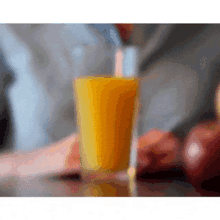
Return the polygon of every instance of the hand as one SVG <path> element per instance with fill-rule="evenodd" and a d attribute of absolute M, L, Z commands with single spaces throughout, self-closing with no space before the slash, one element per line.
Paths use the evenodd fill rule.
<path fill-rule="evenodd" d="M 7 176 L 14 176 L 14 175 L 22 177 L 23 176 L 34 175 L 32 176 L 38 175 L 54 173 L 74 171 L 79 171 L 80 166 L 79 165 L 79 157 L 78 136 L 75 134 L 73 134 L 68 137 L 62 140 L 47 147 L 39 149 L 29 152 L 21 151 L 17 151 L 13 153 L 6 154 L 2 154 L 0 160 L 0 176 L 3 178 Z M 69 157 L 71 163 L 71 167 L 65 167 L 65 163 L 67 158 L 70 151 L 71 151 L 71 157 Z"/>
<path fill-rule="evenodd" d="M 0 165 L 4 166 L 2 170 L 2 175 L 6 165 L 4 165 L 7 161 L 7 173 L 12 174 L 12 173 L 19 176 L 34 175 L 60 172 L 79 171 L 80 166 L 79 143 L 78 136 L 74 134 L 48 147 L 31 152 L 15 152 L 14 154 L 1 156 Z M 138 173 L 149 172 L 153 172 L 162 170 L 166 170 L 176 165 L 176 161 L 178 149 L 178 142 L 170 132 L 163 131 L 155 129 L 152 129 L 144 135 L 139 139 L 138 158 Z"/>
<path fill-rule="evenodd" d="M 153 173 L 159 171 L 164 171 L 168 170 L 174 166 L 175 166 L 178 161 L 178 151 L 179 143 L 172 133 L 165 131 L 154 129 L 152 129 L 141 137 L 140 137 L 139 141 L 138 156 L 138 175 L 141 175 L 143 173 Z"/>

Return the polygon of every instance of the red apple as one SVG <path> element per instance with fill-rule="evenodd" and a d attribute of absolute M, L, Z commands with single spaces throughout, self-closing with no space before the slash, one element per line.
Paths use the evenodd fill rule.
<path fill-rule="evenodd" d="M 220 181 L 220 124 L 217 122 L 205 122 L 199 124 L 192 129 L 189 133 L 186 139 L 185 145 L 183 150 L 182 155 L 187 176 L 191 181 L 194 187 L 200 189 L 206 189 L 212 191 L 220 192 L 220 185 L 219 187 Z"/>

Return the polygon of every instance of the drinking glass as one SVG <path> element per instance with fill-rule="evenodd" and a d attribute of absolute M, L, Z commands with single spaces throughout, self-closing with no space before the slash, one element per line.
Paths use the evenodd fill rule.
<path fill-rule="evenodd" d="M 73 83 L 75 102 L 76 100 L 77 124 L 80 141 L 81 172 L 83 181 L 95 183 L 97 181 L 108 179 L 115 175 L 125 181 L 129 181 L 130 195 L 136 196 L 135 187 L 135 181 L 137 154 L 137 129 L 139 86 L 139 79 L 136 77 L 127 77 L 91 76 L 76 77 Z"/>

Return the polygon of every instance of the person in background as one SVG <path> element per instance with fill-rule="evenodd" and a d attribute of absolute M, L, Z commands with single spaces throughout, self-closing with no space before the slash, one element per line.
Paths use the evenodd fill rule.
<path fill-rule="evenodd" d="M 220 33 L 220 25 L 154 25 L 139 25 L 144 43 L 140 54 L 139 63 L 141 76 L 143 76 L 141 88 L 141 102 L 142 106 L 140 132 L 141 136 L 139 149 L 140 155 L 139 163 L 140 173 L 153 172 L 161 170 L 167 170 L 174 166 L 179 166 L 183 164 L 187 164 L 184 150 L 187 146 L 191 129 L 199 125 L 203 122 L 217 124 L 214 98 L 219 80 L 218 69 L 219 71 Z M 53 74 L 55 70 L 48 55 L 54 48 L 57 53 L 57 46 L 54 42 L 51 47 L 43 48 L 39 46 L 42 42 L 49 42 L 50 37 L 48 33 L 53 33 L 53 36 L 59 36 L 55 33 L 63 33 L 45 25 L 43 29 L 35 26 L 35 31 L 33 35 L 26 28 L 11 27 L 20 39 L 26 35 L 31 37 L 26 42 L 28 50 L 36 52 L 36 57 L 39 64 L 34 67 L 39 75 L 41 71 Z M 66 141 L 54 146 L 59 152 L 61 165 L 61 158 L 69 158 L 71 162 L 65 167 L 64 159 L 62 159 L 62 169 L 73 169 L 77 167 L 77 149 L 78 143 L 75 136 L 70 138 L 69 145 Z M 48 167 L 44 166 L 45 172 L 51 169 L 55 171 L 56 167 L 51 164 L 48 157 Z M 46 148 L 38 151 L 45 155 L 54 148 Z M 51 95 L 58 96 L 59 94 L 54 92 L 53 86 L 51 90 Z M 62 117 L 69 114 L 62 114 L 58 109 L 56 118 L 59 114 Z M 39 34 L 44 33 L 42 38 L 33 38 Z M 63 83 L 61 88 L 68 88 L 67 84 Z M 61 149 L 65 146 L 66 151 L 61 154 Z M 215 165 L 219 163 L 217 157 L 213 164 Z M 38 43 L 39 50 L 34 49 L 37 43 Z M 69 130 L 63 137 L 73 132 Z M 36 161 L 31 164 L 37 164 L 36 160 L 29 159 L 29 161 Z M 104 66 L 110 61 L 105 59 Z M 69 42 L 67 36 L 63 42 Z M 28 158 L 34 158 L 35 152 Z M 55 52 L 53 57 L 59 57 Z M 48 127 L 54 131 L 53 126 Z M 102 62 L 97 62 L 99 67 Z M 60 101 L 64 97 L 61 94 Z M 54 126 L 60 120 L 56 120 Z M 215 128 L 218 134 L 218 126 Z M 21 155 L 14 158 L 22 157 L 22 153 Z M 62 73 L 61 68 L 58 73 Z M 49 115 L 54 115 L 51 111 Z M 57 124 L 57 128 L 62 126 Z M 208 146 L 204 144 L 204 149 Z M 29 170 L 28 165 L 25 169 Z M 58 138 L 53 140 L 57 142 Z M 103 72 L 103 68 L 99 73 Z"/>
<path fill-rule="evenodd" d="M 8 91 L 10 87 L 13 82 L 14 76 L 12 71 L 7 64 L 1 51 L 0 52 L 0 101 L 1 99 L 0 106 L 0 152 L 4 152 L 6 150 L 11 150 L 12 148 L 12 137 L 13 129 L 11 109 L 8 96 Z"/>
<path fill-rule="evenodd" d="M 219 191 L 217 187 L 219 183 L 219 166 L 220 162 L 219 147 L 220 143 L 218 138 L 219 134 L 219 109 L 215 106 L 219 106 L 219 90 L 218 85 L 220 81 L 220 76 L 219 72 L 220 64 L 220 25 L 216 24 L 196 25 L 190 24 L 174 25 L 176 24 L 162 26 L 162 31 L 160 31 L 160 25 L 156 25 L 152 35 L 145 40 L 147 43 L 142 52 L 140 60 L 140 72 L 145 76 L 143 80 L 142 91 L 142 129 L 144 135 L 140 138 L 140 142 L 145 143 L 141 148 L 139 155 L 141 172 L 146 174 L 177 167 L 183 170 L 196 188 L 216 188 L 212 191 Z M 151 41 L 156 42 L 154 47 L 149 45 Z M 157 130 L 150 130 L 157 127 Z M 154 135 L 154 141 L 151 140 Z"/>
<path fill-rule="evenodd" d="M 72 83 L 72 79 L 77 76 L 81 75 L 100 74 L 104 73 L 108 75 L 112 74 L 114 70 L 114 51 L 119 42 L 111 25 L 60 24 L 0 24 L 0 47 L 5 60 L 5 64 L 10 68 L 15 80 L 8 90 L 8 102 L 11 106 L 10 111 L 12 118 L 13 131 L 11 135 L 13 139 L 12 143 L 14 150 L 32 151 L 36 148 L 40 148 L 60 140 L 73 133 L 76 129 Z"/>

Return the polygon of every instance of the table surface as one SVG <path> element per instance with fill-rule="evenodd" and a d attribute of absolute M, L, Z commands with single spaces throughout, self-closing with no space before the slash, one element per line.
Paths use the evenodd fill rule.
<path fill-rule="evenodd" d="M 71 197 L 94 196 L 108 196 L 128 197 L 129 193 L 127 181 L 123 181 L 114 178 L 105 180 L 99 183 L 95 186 L 84 182 L 77 173 L 59 173 L 57 174 L 37 175 L 20 177 L 16 176 L 8 177 L 0 180 L 0 196 L 15 197 Z M 136 182 L 137 196 L 142 197 L 146 197 L 150 196 L 157 197 L 165 197 L 199 196 L 203 196 L 201 193 L 197 192 L 193 186 L 189 183 L 182 173 L 178 171 L 179 172 L 166 172 L 158 177 L 146 174 L 147 178 L 143 177 L 138 179 Z M 212 194 L 212 191 L 205 196 L 219 196 L 219 194 Z M 100 186 L 105 186 L 106 190 L 100 190 Z M 166 178 L 161 178 L 161 176 L 166 176 Z"/>

